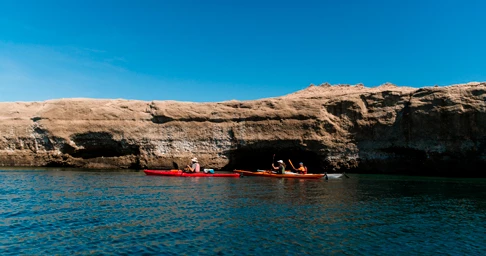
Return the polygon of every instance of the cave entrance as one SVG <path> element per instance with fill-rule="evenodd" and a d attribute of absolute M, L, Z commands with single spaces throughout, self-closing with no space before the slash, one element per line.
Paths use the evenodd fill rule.
<path fill-rule="evenodd" d="M 114 139 L 112 134 L 105 132 L 89 132 L 87 133 L 77 134 L 72 137 L 73 142 L 81 148 L 77 150 L 68 144 L 64 144 L 62 151 L 62 153 L 71 155 L 72 157 L 77 158 L 89 159 L 101 157 L 117 157 L 131 155 L 137 156 L 140 155 L 140 150 L 138 145 L 131 144 L 124 139 L 119 141 Z"/>
<path fill-rule="evenodd" d="M 232 170 L 237 169 L 254 171 L 258 169 L 263 170 L 267 170 L 271 169 L 272 160 L 276 166 L 278 160 L 283 160 L 286 165 L 286 170 L 292 170 L 288 160 L 290 159 L 295 167 L 298 168 L 300 162 L 304 163 L 310 173 L 322 173 L 325 169 L 325 163 L 322 162 L 316 153 L 304 148 L 297 147 L 287 148 L 261 147 L 256 148 L 252 147 L 243 147 L 230 151 L 228 155 L 230 160 L 229 164 L 222 169 L 227 170 Z M 275 158 L 272 157 L 275 153 Z"/>

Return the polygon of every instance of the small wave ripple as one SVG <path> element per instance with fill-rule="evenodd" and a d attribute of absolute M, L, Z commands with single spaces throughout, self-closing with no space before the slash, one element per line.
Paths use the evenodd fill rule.
<path fill-rule="evenodd" d="M 2 255 L 103 254 L 153 254 L 176 255 L 184 254 L 237 255 L 283 254 L 290 255 L 315 254 L 387 255 L 432 254 L 480 254 L 486 250 L 486 245 L 482 242 L 486 229 L 486 182 L 466 180 L 401 179 L 395 178 L 384 179 L 380 176 L 357 175 L 348 180 L 325 181 L 321 180 L 292 180 L 251 177 L 238 179 L 207 178 L 152 177 L 137 173 L 105 173 L 66 171 L 12 171 L 0 172 L 0 248 Z"/>

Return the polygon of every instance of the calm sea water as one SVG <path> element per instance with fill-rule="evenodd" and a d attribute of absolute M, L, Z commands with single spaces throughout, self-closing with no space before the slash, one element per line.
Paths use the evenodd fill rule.
<path fill-rule="evenodd" d="M 182 254 L 239 255 L 301 255 L 306 253 L 316 255 L 405 255 L 416 254 L 478 255 L 486 253 L 486 179 L 453 179 L 360 175 L 352 175 L 348 180 L 298 180 L 255 177 L 233 178 L 192 178 L 147 176 L 139 172 L 85 172 L 69 170 L 12 170 L 0 170 L 0 255 L 107 254 L 147 254 L 178 255 Z"/>

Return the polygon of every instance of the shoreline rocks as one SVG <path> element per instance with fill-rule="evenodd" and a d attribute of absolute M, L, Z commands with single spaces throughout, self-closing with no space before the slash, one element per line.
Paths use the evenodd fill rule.
<path fill-rule="evenodd" d="M 486 176 L 483 170 L 486 162 L 486 83 L 472 83 L 442 87 L 409 88 L 388 84 L 369 89 L 363 85 L 325 85 L 313 86 L 285 96 L 251 101 L 232 101 L 212 103 L 199 103 L 168 101 L 155 101 L 75 99 L 64 99 L 35 102 L 0 103 L 0 166 L 42 166 L 90 168 L 94 169 L 135 168 L 168 169 L 185 166 L 193 156 L 197 156 L 202 166 L 218 169 L 268 169 L 273 158 L 306 163 L 312 172 L 337 171 L 372 173 L 406 173 L 428 175 Z"/>

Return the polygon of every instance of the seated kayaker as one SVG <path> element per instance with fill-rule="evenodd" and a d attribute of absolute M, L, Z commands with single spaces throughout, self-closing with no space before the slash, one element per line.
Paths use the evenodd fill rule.
<path fill-rule="evenodd" d="M 302 162 L 300 162 L 299 165 L 300 165 L 299 168 L 293 168 L 294 170 L 295 171 L 300 174 L 307 174 L 307 166 L 306 168 Z"/>
<path fill-rule="evenodd" d="M 283 161 L 282 160 L 278 160 L 277 162 L 278 164 L 277 168 L 272 162 L 272 166 L 275 171 L 276 169 L 276 173 L 279 174 L 285 174 L 285 165 Z"/>
<path fill-rule="evenodd" d="M 187 172 L 197 173 L 200 172 L 200 166 L 198 162 L 197 158 L 193 158 L 191 159 L 192 165 L 190 166 L 191 165 L 187 165 L 185 169 L 186 169 L 186 173 Z"/>

